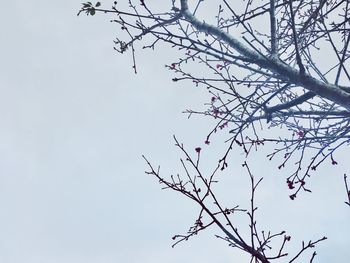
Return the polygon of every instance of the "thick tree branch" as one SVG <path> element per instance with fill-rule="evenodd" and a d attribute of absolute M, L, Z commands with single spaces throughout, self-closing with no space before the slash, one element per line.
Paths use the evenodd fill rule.
<path fill-rule="evenodd" d="M 301 104 L 310 99 L 316 96 L 315 95 L 315 94 L 311 92 L 308 92 L 304 94 L 295 99 L 283 104 L 281 104 L 271 107 L 267 107 L 265 110 L 267 114 L 271 114 L 271 113 L 285 109 L 288 109 L 297 105 Z"/>
<path fill-rule="evenodd" d="M 263 68 L 270 70 L 278 75 L 282 79 L 288 78 L 291 83 L 301 86 L 317 95 L 330 100 L 347 109 L 350 110 L 350 93 L 348 92 L 350 88 L 324 83 L 307 74 L 302 74 L 297 70 L 289 66 L 278 59 L 272 58 L 267 58 L 260 55 L 255 51 L 250 49 L 235 38 L 219 28 L 200 21 L 189 12 L 188 7 L 187 0 L 181 0 L 181 12 L 184 18 L 198 30 L 205 33 L 211 34 L 225 42 L 242 55 L 253 61 L 257 65 Z"/>
<path fill-rule="evenodd" d="M 296 60 L 299 67 L 300 73 L 302 75 L 306 74 L 305 73 L 305 68 L 302 62 L 299 49 L 299 46 L 297 34 L 295 22 L 295 17 L 293 9 L 292 0 L 289 0 L 289 2 L 291 26 L 293 34 L 293 43 L 294 41 Z"/>
<path fill-rule="evenodd" d="M 276 31 L 276 23 L 275 6 L 275 0 L 270 0 L 270 26 L 271 44 L 271 54 L 272 56 L 276 56 L 277 54 L 277 48 Z"/>

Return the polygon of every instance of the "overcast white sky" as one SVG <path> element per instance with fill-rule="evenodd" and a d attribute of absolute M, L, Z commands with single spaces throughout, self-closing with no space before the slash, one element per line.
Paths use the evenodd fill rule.
<path fill-rule="evenodd" d="M 164 64 L 172 62 L 167 51 L 138 53 L 139 75 L 134 75 L 129 55 L 122 56 L 114 52 L 112 42 L 117 32 L 114 24 L 108 22 L 108 17 L 99 16 L 95 17 L 76 16 L 81 1 L 48 1 L 40 0 L 26 1 L 12 0 L 2 2 L 0 56 L 0 263 L 51 263 L 170 262 L 240 262 L 240 255 L 215 238 L 210 231 L 172 249 L 171 235 L 185 232 L 195 218 L 197 210 L 185 199 L 173 193 L 161 191 L 157 181 L 143 174 L 146 166 L 140 155 L 145 154 L 156 164 L 161 164 L 165 171 L 176 172 L 179 155 L 173 146 L 172 135 L 175 134 L 192 149 L 203 144 L 203 139 L 210 128 L 206 119 L 189 120 L 181 113 L 183 109 L 200 107 L 208 96 L 205 92 L 185 84 L 171 82 L 172 75 L 164 69 Z M 254 174 L 266 177 L 259 201 L 261 202 L 260 222 L 265 229 L 286 230 L 293 238 L 292 250 L 301 246 L 298 240 L 328 236 L 329 240 L 319 246 L 317 262 L 343 262 L 348 258 L 350 210 L 344 206 L 345 194 L 342 187 L 342 174 L 347 171 L 346 158 L 339 157 L 339 167 L 325 167 L 313 181 L 314 195 L 302 195 L 302 200 L 290 202 L 282 175 L 266 161 L 263 154 L 254 159 Z M 246 200 L 245 184 L 233 187 L 226 183 L 227 190 L 234 200 Z M 237 175 L 237 183 L 247 179 L 240 169 L 240 154 L 231 159 L 238 166 L 230 171 Z M 210 162 L 215 160 L 206 147 L 203 153 Z"/>

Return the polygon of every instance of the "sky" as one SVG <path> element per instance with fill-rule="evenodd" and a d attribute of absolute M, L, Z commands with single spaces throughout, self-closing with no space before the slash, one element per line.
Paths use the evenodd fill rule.
<path fill-rule="evenodd" d="M 134 75 L 130 54 L 120 55 L 113 50 L 113 40 L 119 31 L 106 16 L 76 17 L 82 1 L 48 1 L 40 0 L 26 1 L 12 0 L 2 2 L 0 57 L 0 263 L 54 263 L 167 262 L 239 262 L 245 258 L 214 236 L 218 229 L 213 229 L 173 248 L 171 237 L 175 234 L 185 233 L 195 219 L 198 208 L 181 196 L 161 189 L 157 181 L 144 173 L 147 168 L 141 156 L 145 155 L 156 165 L 160 164 L 165 175 L 178 172 L 180 154 L 176 151 L 172 137 L 174 133 L 190 150 L 203 145 L 205 136 L 212 126 L 206 118 L 188 118 L 181 111 L 190 108 L 201 108 L 208 97 L 207 92 L 185 83 L 172 83 L 173 74 L 163 67 L 174 60 L 170 48 L 137 53 L 138 74 Z M 316 238 L 326 235 L 330 239 L 319 246 L 317 262 L 343 262 L 348 256 L 349 232 L 350 212 L 343 203 L 346 197 L 342 187 L 342 174 L 347 171 L 346 152 L 339 159 L 339 166 L 325 166 L 313 179 L 313 193 L 293 202 L 289 200 L 284 177 L 273 164 L 268 163 L 263 153 L 252 156 L 252 171 L 265 179 L 259 196 L 259 221 L 264 229 L 287 230 L 293 238 L 290 250 L 300 249 L 302 239 Z M 223 179 L 222 195 L 239 203 L 247 202 L 248 179 L 240 166 L 243 159 L 239 152 L 232 155 L 232 168 Z M 204 163 L 215 165 L 218 151 L 224 148 L 221 140 L 212 148 L 203 148 Z M 237 224 L 248 222 L 240 219 Z"/>

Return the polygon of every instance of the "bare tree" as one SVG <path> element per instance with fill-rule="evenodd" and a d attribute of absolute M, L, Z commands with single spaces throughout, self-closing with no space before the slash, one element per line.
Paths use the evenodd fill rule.
<path fill-rule="evenodd" d="M 278 146 L 268 155 L 268 159 L 280 157 L 279 170 L 288 165 L 295 166 L 293 173 L 286 177 L 287 187 L 293 191 L 289 198 L 294 199 L 301 190 L 310 191 L 306 181 L 325 160 L 330 160 L 331 165 L 336 165 L 335 152 L 350 143 L 350 105 L 349 66 L 350 18 L 349 14 L 350 2 L 346 0 L 316 0 L 310 1 L 284 0 L 208 1 L 169 0 L 167 9 L 159 11 L 155 2 L 131 1 L 114 1 L 112 8 L 102 8 L 100 3 L 85 2 L 79 13 L 84 12 L 89 15 L 100 13 L 110 13 L 114 15 L 112 21 L 121 27 L 121 36 L 115 39 L 115 48 L 120 54 L 130 50 L 135 74 L 137 70 L 135 52 L 139 49 L 154 49 L 162 42 L 178 50 L 179 58 L 165 67 L 176 74 L 172 81 L 191 81 L 196 85 L 205 87 L 212 96 L 205 111 L 187 110 L 188 115 L 197 114 L 217 119 L 216 124 L 208 133 L 204 143 L 209 144 L 213 136 L 221 129 L 231 136 L 216 169 L 209 178 L 205 177 L 198 164 L 201 149 L 197 147 L 198 159 L 193 160 L 183 146 L 175 137 L 176 145 L 186 157 L 182 161 L 186 177 L 172 177 L 168 180 L 161 177 L 158 171 L 147 160 L 151 173 L 166 187 L 179 192 L 196 202 L 201 208 L 198 219 L 187 235 L 173 237 L 178 240 L 185 240 L 215 223 L 223 231 L 225 240 L 231 245 L 249 253 L 255 262 L 269 262 L 287 255 L 283 249 L 289 238 L 284 232 L 273 235 L 261 236 L 256 229 L 254 195 L 260 180 L 256 181 L 247 163 L 243 163 L 251 180 L 251 206 L 248 210 L 251 232 L 251 241 L 244 240 L 235 226 L 231 223 L 229 215 L 244 211 L 237 207 L 225 209 L 216 198 L 211 186 L 216 181 L 215 174 L 228 166 L 227 157 L 236 145 L 248 155 L 252 149 L 271 143 Z M 270 241 L 282 236 L 281 246 L 273 256 L 266 253 Z M 301 253 L 325 238 L 302 245 L 301 252 L 287 262 L 295 262 Z M 285 132 L 275 137 L 265 131 L 283 127 Z M 344 180 L 348 200 L 350 196 L 346 174 Z M 210 199 L 216 206 L 210 209 L 206 202 Z M 202 68 L 195 71 L 193 64 Z M 188 166 L 195 170 L 192 176 Z M 204 224 L 203 215 L 209 216 Z M 310 262 L 315 258 L 313 253 Z"/>

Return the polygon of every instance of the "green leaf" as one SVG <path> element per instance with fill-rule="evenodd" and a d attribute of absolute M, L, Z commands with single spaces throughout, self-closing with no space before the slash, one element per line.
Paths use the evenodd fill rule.
<path fill-rule="evenodd" d="M 101 4 L 102 3 L 98 2 L 95 4 L 95 7 L 99 7 Z"/>
<path fill-rule="evenodd" d="M 91 16 L 95 15 L 95 9 L 93 8 L 92 7 L 89 11 L 89 12 Z"/>

